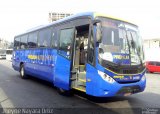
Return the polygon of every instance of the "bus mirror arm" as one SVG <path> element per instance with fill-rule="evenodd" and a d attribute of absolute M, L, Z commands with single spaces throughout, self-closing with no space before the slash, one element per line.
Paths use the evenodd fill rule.
<path fill-rule="evenodd" d="M 102 22 L 99 20 L 93 20 L 92 23 L 93 25 L 97 25 L 95 24 Z"/>
<path fill-rule="evenodd" d="M 100 42 L 97 41 L 96 43 L 96 47 L 99 47 Z"/>

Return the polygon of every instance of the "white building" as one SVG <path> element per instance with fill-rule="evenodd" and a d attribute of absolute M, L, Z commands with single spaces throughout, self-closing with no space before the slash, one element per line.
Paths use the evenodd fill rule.
<path fill-rule="evenodd" d="M 145 54 L 145 57 L 146 61 L 160 61 L 160 38 L 156 38 L 152 39 L 145 39 L 143 42 Z"/>

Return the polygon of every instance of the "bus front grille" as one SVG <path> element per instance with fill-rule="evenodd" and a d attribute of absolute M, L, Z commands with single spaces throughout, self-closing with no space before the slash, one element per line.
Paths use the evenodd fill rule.
<path fill-rule="evenodd" d="M 138 68 L 129 68 L 131 67 L 126 68 L 122 68 L 116 67 L 118 68 L 114 67 L 108 67 L 108 69 L 116 73 L 121 74 L 134 74 L 141 73 L 145 68 L 144 67 Z"/>

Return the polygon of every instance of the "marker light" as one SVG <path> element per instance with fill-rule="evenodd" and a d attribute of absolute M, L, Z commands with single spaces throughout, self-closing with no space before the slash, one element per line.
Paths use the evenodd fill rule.
<path fill-rule="evenodd" d="M 102 79 L 110 83 L 114 83 L 115 81 L 113 78 L 103 72 L 102 72 L 98 70 L 98 74 L 100 75 Z"/>

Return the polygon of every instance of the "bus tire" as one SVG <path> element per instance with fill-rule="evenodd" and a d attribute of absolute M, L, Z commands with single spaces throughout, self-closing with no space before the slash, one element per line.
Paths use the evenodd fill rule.
<path fill-rule="evenodd" d="M 67 96 L 72 96 L 73 95 L 71 91 L 72 90 L 65 90 L 61 88 L 57 88 L 57 90 L 60 95 Z"/>
<path fill-rule="evenodd" d="M 20 76 L 22 79 L 26 79 L 27 77 L 27 76 L 24 69 L 24 64 L 21 64 L 20 67 Z"/>

